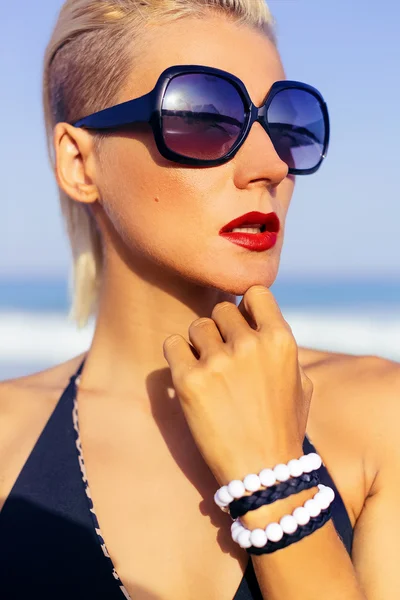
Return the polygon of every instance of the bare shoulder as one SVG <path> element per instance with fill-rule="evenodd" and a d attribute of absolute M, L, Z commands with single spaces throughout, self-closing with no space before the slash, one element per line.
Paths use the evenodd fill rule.
<path fill-rule="evenodd" d="M 0 382 L 0 507 L 3 500 L 8 494 L 18 474 L 57 403 L 71 376 L 75 372 L 84 356 L 82 355 L 44 371 L 27 376 Z"/>
<path fill-rule="evenodd" d="M 366 470 L 366 486 L 372 483 L 388 454 L 398 442 L 398 424 L 400 417 L 400 363 L 375 356 L 358 356 L 309 350 L 300 350 L 301 363 L 313 383 L 315 403 L 313 417 L 320 427 L 330 431 L 333 441 L 336 437 L 336 447 L 343 443 L 361 454 Z"/>
<path fill-rule="evenodd" d="M 383 405 L 387 408 L 391 405 L 393 411 L 400 411 L 400 363 L 376 356 L 359 356 L 303 349 L 300 354 L 302 365 L 318 389 L 319 394 L 331 399 L 339 395 L 349 404 L 368 403 L 372 402 L 379 412 Z"/>
<path fill-rule="evenodd" d="M 83 354 L 68 361 L 46 370 L 18 378 L 11 379 L 0 382 L 0 416 L 3 417 L 22 411 L 29 410 L 30 405 L 39 402 L 45 405 L 49 399 L 49 397 L 64 389 L 66 384 L 83 359 Z"/>

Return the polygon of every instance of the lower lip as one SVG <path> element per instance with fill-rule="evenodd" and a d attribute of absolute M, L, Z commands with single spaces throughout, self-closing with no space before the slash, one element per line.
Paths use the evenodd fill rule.
<path fill-rule="evenodd" d="M 229 241 L 240 246 L 253 251 L 260 252 L 268 250 L 275 246 L 277 241 L 278 233 L 266 231 L 261 233 L 253 233 L 229 232 L 221 233 L 220 235 Z"/>

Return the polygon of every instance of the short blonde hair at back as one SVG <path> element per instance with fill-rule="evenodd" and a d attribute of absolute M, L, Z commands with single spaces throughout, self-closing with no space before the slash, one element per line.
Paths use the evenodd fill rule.
<path fill-rule="evenodd" d="M 134 62 L 132 55 L 132 43 L 138 54 L 144 50 L 141 46 L 141 33 L 146 25 L 194 16 L 203 17 L 206 10 L 213 10 L 232 18 L 239 24 L 246 24 L 264 31 L 275 44 L 274 22 L 265 0 L 66 0 L 61 10 L 45 54 L 43 84 L 43 102 L 50 159 L 54 170 L 53 128 L 57 122 L 73 122 L 86 115 L 112 105 Z M 72 200 L 60 190 L 60 202 L 68 233 L 73 257 L 73 293 L 71 315 L 81 327 L 96 309 L 102 273 L 103 257 L 101 238 L 93 217 L 85 205 Z"/>

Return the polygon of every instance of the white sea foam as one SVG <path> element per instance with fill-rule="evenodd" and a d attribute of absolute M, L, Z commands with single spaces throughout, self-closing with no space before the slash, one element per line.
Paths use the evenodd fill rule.
<path fill-rule="evenodd" d="M 290 310 L 284 311 L 285 318 L 289 322 L 299 345 L 326 350 L 339 351 L 354 354 L 373 354 L 400 361 L 400 312 L 389 312 L 383 307 L 360 311 L 337 312 L 318 310 L 312 311 Z M 84 351 L 89 347 L 93 333 L 93 322 L 83 330 L 79 330 L 61 314 L 10 312 L 0 312 L 0 378 L 6 377 L 9 371 L 11 376 L 30 372 L 37 367 L 43 368 L 63 361 Z"/>

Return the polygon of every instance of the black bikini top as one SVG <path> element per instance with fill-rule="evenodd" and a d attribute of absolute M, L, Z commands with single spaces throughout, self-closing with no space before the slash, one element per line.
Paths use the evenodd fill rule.
<path fill-rule="evenodd" d="M 88 485 L 82 478 L 83 458 L 80 454 L 79 433 L 76 402 L 76 380 L 82 370 L 82 366 L 70 380 L 23 468 L 0 514 L 0 598 L 7 600 L 24 600 L 28 598 L 39 598 L 43 600 L 122 600 L 131 598 L 119 578 L 108 555 L 91 501 L 87 494 Z M 331 507 L 334 525 L 350 555 L 353 535 L 350 520 L 340 495 L 324 464 L 319 471 L 320 481 L 335 490 L 335 498 Z M 263 600 L 255 575 L 251 559 L 248 565 L 233 600 Z M 317 451 L 306 436 L 303 445 L 304 453 Z"/>

